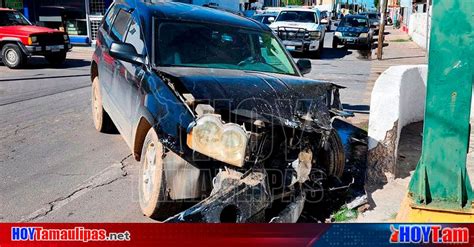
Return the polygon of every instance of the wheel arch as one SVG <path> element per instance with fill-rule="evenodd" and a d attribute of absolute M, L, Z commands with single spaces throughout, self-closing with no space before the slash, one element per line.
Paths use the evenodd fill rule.
<path fill-rule="evenodd" d="M 152 127 L 152 124 L 146 119 L 147 118 L 142 116 L 138 122 L 135 133 L 134 137 L 133 148 L 133 155 L 136 161 L 140 161 L 141 157 L 141 153 L 145 138 L 148 132 Z"/>
<path fill-rule="evenodd" d="M 30 52 L 27 49 L 23 44 L 20 39 L 14 38 L 2 38 L 4 39 L 0 39 L 0 51 L 2 50 L 4 45 L 9 44 L 14 44 L 18 46 L 25 55 L 30 56 Z M 0 54 L 0 58 L 2 55 L 3 54 Z"/>
<path fill-rule="evenodd" d="M 94 78 L 99 76 L 98 67 L 97 63 L 93 60 L 91 64 L 91 83 L 93 82 Z"/>

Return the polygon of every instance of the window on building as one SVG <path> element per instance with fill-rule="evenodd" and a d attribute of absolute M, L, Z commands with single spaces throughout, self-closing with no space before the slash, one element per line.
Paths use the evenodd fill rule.
<path fill-rule="evenodd" d="M 35 6 L 37 13 L 35 18 L 38 22 L 38 25 L 44 26 L 65 31 L 70 35 L 87 35 L 87 23 L 86 16 L 85 1 L 56 0 L 35 0 Z"/>
<path fill-rule="evenodd" d="M 128 24 L 130 20 L 130 13 L 127 12 L 123 10 L 120 10 L 115 19 L 113 24 L 111 28 L 110 34 L 114 39 L 119 41 L 123 40 L 124 35 L 127 30 Z"/>

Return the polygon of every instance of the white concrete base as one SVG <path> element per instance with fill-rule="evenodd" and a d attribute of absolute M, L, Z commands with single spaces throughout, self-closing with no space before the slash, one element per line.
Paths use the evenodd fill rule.
<path fill-rule="evenodd" d="M 403 65 L 390 67 L 376 81 L 372 92 L 368 133 L 369 140 L 368 145 L 369 152 L 368 156 L 368 181 L 373 182 L 382 181 L 394 175 L 396 162 L 398 151 L 398 144 L 402 128 L 409 124 L 423 120 L 426 94 L 427 70 L 427 65 Z"/>

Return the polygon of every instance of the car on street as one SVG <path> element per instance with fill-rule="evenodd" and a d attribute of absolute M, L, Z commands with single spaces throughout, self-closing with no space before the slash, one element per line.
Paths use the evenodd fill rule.
<path fill-rule="evenodd" d="M 165 2 L 116 1 L 107 12 L 98 31 L 97 45 L 91 66 L 92 96 L 92 110 L 94 126 L 99 132 L 109 132 L 116 128 L 130 148 L 136 160 L 141 162 L 139 176 L 139 204 L 144 214 L 155 219 L 173 222 L 296 222 L 306 200 L 306 192 L 321 189 L 321 182 L 310 178 L 319 176 L 338 178 L 342 176 L 345 164 L 345 156 L 341 140 L 332 125 L 332 119 L 345 115 L 339 97 L 339 86 L 331 83 L 304 78 L 303 75 L 311 70 L 310 60 L 302 59 L 295 62 L 280 41 L 267 26 L 257 21 L 219 10 L 181 3 Z M 283 206 L 281 211 L 271 213 L 265 210 L 277 204 Z M 183 211 L 183 205 L 190 202 L 194 205 Z"/>
<path fill-rule="evenodd" d="M 322 24 L 321 21 L 320 11 L 316 9 L 302 8 L 285 8 L 287 9 L 282 9 L 275 21 L 270 26 L 270 27 L 282 41 L 288 51 L 302 53 L 307 53 L 312 57 L 320 57 L 323 47 L 326 28 L 326 25 Z"/>
<path fill-rule="evenodd" d="M 321 23 L 325 25 L 326 25 L 326 29 L 327 31 L 331 31 L 332 21 L 330 15 L 330 13 L 329 12 L 325 10 L 326 11 L 321 11 L 320 16 L 321 14 Z"/>
<path fill-rule="evenodd" d="M 252 19 L 254 19 L 264 24 L 269 25 L 274 21 L 277 16 L 277 13 L 265 13 L 263 14 L 254 14 L 256 15 L 252 16 Z"/>
<path fill-rule="evenodd" d="M 53 65 L 60 65 L 66 60 L 66 54 L 71 48 L 69 37 L 65 32 L 48 28 L 33 25 L 18 11 L 4 8 L 0 8 L 0 54 L 3 64 L 10 68 L 15 69 L 20 68 L 27 63 L 28 58 L 34 55 L 44 56 L 47 61 Z"/>
<path fill-rule="evenodd" d="M 378 14 L 374 12 L 364 12 L 359 14 L 362 15 L 366 16 L 369 20 L 369 26 L 374 30 L 374 34 L 378 34 L 379 28 L 380 30 L 380 25 L 381 23 L 379 14 Z"/>
<path fill-rule="evenodd" d="M 373 33 L 369 25 L 369 20 L 366 16 L 362 15 L 346 15 L 338 24 L 333 37 L 332 46 L 335 50 L 340 45 L 349 45 L 361 47 L 367 49 L 371 49 L 372 45 Z"/>

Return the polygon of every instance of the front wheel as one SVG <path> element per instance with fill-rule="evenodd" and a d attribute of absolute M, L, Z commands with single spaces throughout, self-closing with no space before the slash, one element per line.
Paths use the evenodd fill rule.
<path fill-rule="evenodd" d="M 318 155 L 318 159 L 321 166 L 326 168 L 328 175 L 334 176 L 340 178 L 343 174 L 345 166 L 345 157 L 344 148 L 341 140 L 337 132 L 334 128 L 331 132 L 329 137 L 324 147 L 319 151 Z"/>
<path fill-rule="evenodd" d="M 46 59 L 48 63 L 54 66 L 58 66 L 64 63 L 66 59 L 66 52 L 56 52 L 58 53 L 53 53 L 46 55 L 45 54 L 45 59 Z"/>
<path fill-rule="evenodd" d="M 338 47 L 338 41 L 337 40 L 333 38 L 332 44 L 332 48 L 335 49 L 339 48 Z"/>
<path fill-rule="evenodd" d="M 102 103 L 102 98 L 100 90 L 100 85 L 99 77 L 95 77 L 92 84 L 92 93 L 91 98 L 92 104 L 92 111 L 94 126 L 97 131 L 104 133 L 108 133 L 115 129 L 115 127 L 111 119 L 108 114 L 104 109 Z"/>
<path fill-rule="evenodd" d="M 27 58 L 25 54 L 23 53 L 18 45 L 14 44 L 7 44 L 3 46 L 2 51 L 2 62 L 8 67 L 12 69 L 18 69 L 22 67 L 26 62 Z"/>
<path fill-rule="evenodd" d="M 164 220 L 179 212 L 182 207 L 181 202 L 173 201 L 169 196 L 166 190 L 165 177 L 165 165 L 163 161 L 164 148 L 159 140 L 157 135 L 153 128 L 151 128 L 146 135 L 141 155 L 141 167 L 139 177 L 139 200 L 141 209 L 144 215 L 157 220 Z"/>

